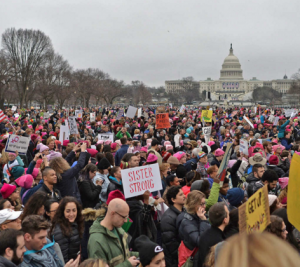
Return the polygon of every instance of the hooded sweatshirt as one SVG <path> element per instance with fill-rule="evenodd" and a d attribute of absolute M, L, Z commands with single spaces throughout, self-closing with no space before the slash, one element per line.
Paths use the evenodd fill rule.
<path fill-rule="evenodd" d="M 114 232 L 109 230 L 100 224 L 104 217 L 104 216 L 98 217 L 90 228 L 90 237 L 88 243 L 88 258 L 100 258 L 107 262 L 109 266 L 114 267 L 131 267 L 131 263 L 127 260 L 132 256 L 138 257 L 138 252 L 133 252 L 129 251 L 127 240 L 128 234 L 121 228 L 115 228 L 119 236 L 119 239 L 114 233 Z"/>

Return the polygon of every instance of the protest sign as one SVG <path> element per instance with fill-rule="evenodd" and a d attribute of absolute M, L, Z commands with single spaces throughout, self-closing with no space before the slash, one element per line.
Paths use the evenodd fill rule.
<path fill-rule="evenodd" d="M 12 106 L 11 110 L 14 111 L 16 111 L 17 110 L 17 106 Z"/>
<path fill-rule="evenodd" d="M 298 231 L 300 231 L 300 215 L 299 211 L 300 195 L 299 191 L 300 185 L 300 178 L 299 174 L 300 168 L 300 156 L 297 154 L 295 152 L 292 158 L 291 164 L 289 172 L 288 190 L 287 197 L 287 213 L 289 221 L 293 226 L 295 226 Z"/>
<path fill-rule="evenodd" d="M 157 106 L 156 113 L 164 113 L 165 111 L 165 107 L 163 106 L 159 106 L 158 108 Z"/>
<path fill-rule="evenodd" d="M 127 110 L 126 116 L 130 118 L 134 118 L 137 110 L 137 108 L 132 106 L 129 106 Z"/>
<path fill-rule="evenodd" d="M 250 126 L 250 127 L 254 129 L 254 127 L 252 123 L 251 124 L 250 120 L 245 116 L 242 118 L 246 120 L 246 121 Z"/>
<path fill-rule="evenodd" d="M 15 153 L 15 151 L 19 151 L 17 152 L 21 155 L 26 155 L 30 140 L 30 138 L 29 137 L 25 137 L 13 134 L 11 134 L 8 139 L 6 143 L 5 150 L 5 152 L 8 152 Z"/>
<path fill-rule="evenodd" d="M 270 122 L 274 122 L 275 118 L 275 116 L 274 115 L 270 115 L 268 119 Z"/>
<path fill-rule="evenodd" d="M 91 113 L 90 114 L 90 122 L 95 122 L 95 112 Z"/>
<path fill-rule="evenodd" d="M 82 112 L 84 111 L 80 110 L 75 110 L 75 117 L 79 119 L 82 119 Z"/>
<path fill-rule="evenodd" d="M 48 119 L 50 117 L 50 113 L 48 112 L 46 112 L 42 115 L 45 115 L 43 117 L 44 119 Z"/>
<path fill-rule="evenodd" d="M 211 131 L 211 126 L 207 127 L 203 127 L 203 129 L 202 127 L 205 138 L 205 142 L 207 145 L 210 139 Z"/>
<path fill-rule="evenodd" d="M 60 126 L 60 131 L 59 140 L 62 144 L 64 140 L 69 140 L 69 134 L 70 136 L 69 131 L 70 133 L 68 126 L 64 125 L 66 126 L 61 125 L 63 126 Z"/>
<path fill-rule="evenodd" d="M 285 109 L 284 112 L 285 112 L 285 116 L 287 117 L 291 117 L 292 114 L 294 110 L 292 109 Z"/>
<path fill-rule="evenodd" d="M 273 124 L 275 126 L 277 126 L 279 121 L 279 117 L 275 117 Z"/>
<path fill-rule="evenodd" d="M 169 103 L 170 108 L 174 107 L 172 105 L 172 103 Z"/>
<path fill-rule="evenodd" d="M 201 114 L 201 120 L 203 120 L 203 118 L 205 122 L 212 122 L 212 110 L 203 110 Z"/>
<path fill-rule="evenodd" d="M 105 140 L 103 141 L 111 140 L 112 144 L 114 141 L 114 137 L 113 133 L 102 133 L 98 134 L 98 140 Z"/>
<path fill-rule="evenodd" d="M 70 117 L 69 116 L 69 109 L 66 109 L 66 118 Z"/>
<path fill-rule="evenodd" d="M 248 144 L 247 140 L 244 139 L 240 139 L 239 151 L 246 155 L 248 155 Z"/>
<path fill-rule="evenodd" d="M 139 119 L 142 115 L 142 109 L 140 107 L 138 110 L 137 116 Z"/>
<path fill-rule="evenodd" d="M 181 113 L 183 113 L 185 109 L 185 107 L 186 106 L 182 105 L 179 111 Z"/>
<path fill-rule="evenodd" d="M 128 198 L 136 196 L 141 195 L 147 190 L 151 192 L 157 191 L 162 189 L 162 185 L 158 163 L 152 164 L 139 167 L 132 168 L 126 169 L 121 170 L 122 177 L 122 181 L 124 192 L 125 198 Z"/>
<path fill-rule="evenodd" d="M 247 202 L 246 202 L 238 208 L 239 212 L 239 232 L 241 233 L 245 232 L 249 234 L 253 232 L 263 232 L 270 222 L 270 211 L 268 197 L 268 185 L 261 188 L 249 198 Z"/>
<path fill-rule="evenodd" d="M 20 116 L 17 112 L 16 114 L 15 112 L 14 117 L 18 118 Z"/>
<path fill-rule="evenodd" d="M 76 121 L 76 117 L 74 116 L 68 118 L 69 128 L 70 131 L 68 132 L 71 134 L 78 134 L 78 130 Z"/>
<path fill-rule="evenodd" d="M 119 110 L 116 117 L 117 121 L 118 119 L 119 121 L 124 114 L 124 110 Z"/>
<path fill-rule="evenodd" d="M 53 109 L 52 105 L 47 105 L 47 110 L 51 113 L 53 113 Z"/>
<path fill-rule="evenodd" d="M 169 120 L 169 114 L 167 113 L 158 113 L 160 114 L 156 114 L 156 129 L 170 128 L 171 126 Z"/>
<path fill-rule="evenodd" d="M 257 113 L 257 107 L 254 107 L 254 113 Z"/>
<path fill-rule="evenodd" d="M 227 143 L 226 150 L 221 163 L 217 174 L 219 175 L 220 183 L 221 188 L 223 185 L 224 180 L 227 174 L 227 166 L 231 155 L 232 147 L 232 143 Z"/>

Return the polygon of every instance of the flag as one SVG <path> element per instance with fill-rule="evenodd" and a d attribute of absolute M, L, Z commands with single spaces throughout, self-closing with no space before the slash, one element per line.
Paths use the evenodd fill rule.
<path fill-rule="evenodd" d="M 0 123 L 4 121 L 4 120 L 8 118 L 6 116 L 1 109 L 0 110 Z"/>

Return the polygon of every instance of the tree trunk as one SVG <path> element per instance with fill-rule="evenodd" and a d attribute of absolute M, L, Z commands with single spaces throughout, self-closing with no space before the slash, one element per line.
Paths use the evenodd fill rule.
<path fill-rule="evenodd" d="M 0 109 L 2 109 L 3 111 L 4 107 L 4 98 L 0 98 Z"/>

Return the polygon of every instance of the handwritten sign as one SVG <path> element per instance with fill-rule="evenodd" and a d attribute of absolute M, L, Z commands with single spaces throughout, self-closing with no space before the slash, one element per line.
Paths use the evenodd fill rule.
<path fill-rule="evenodd" d="M 204 135 L 205 139 L 205 142 L 207 145 L 210 139 L 211 131 L 211 126 L 207 127 L 203 127 L 203 129 L 202 127 Z"/>
<path fill-rule="evenodd" d="M 225 178 L 227 174 L 227 168 L 228 164 L 231 154 L 233 148 L 232 147 L 232 143 L 227 143 L 226 150 L 221 163 L 217 174 L 219 175 L 220 183 L 219 183 L 222 188 L 223 184 Z"/>
<path fill-rule="evenodd" d="M 275 117 L 273 124 L 275 126 L 277 126 L 279 121 L 279 117 Z"/>
<path fill-rule="evenodd" d="M 90 114 L 90 122 L 95 122 L 95 112 L 91 113 Z"/>
<path fill-rule="evenodd" d="M 75 117 L 79 119 L 82 119 L 82 110 L 75 110 Z"/>
<path fill-rule="evenodd" d="M 11 134 L 8 139 L 5 148 L 5 152 L 10 152 L 15 153 L 15 151 L 19 151 L 17 152 L 22 155 L 26 155 L 28 148 L 30 140 L 30 138 L 29 137 L 25 137 L 13 134 Z"/>
<path fill-rule="evenodd" d="M 132 106 L 129 106 L 127 112 L 127 117 L 132 118 L 134 118 L 137 110 L 137 108 Z"/>
<path fill-rule="evenodd" d="M 270 213 L 268 197 L 268 188 L 266 184 L 265 186 L 261 188 L 254 194 L 249 198 L 247 202 L 246 202 L 238 208 L 239 210 L 239 229 L 240 233 L 247 232 L 248 234 L 254 232 L 263 232 L 270 222 Z"/>
<path fill-rule="evenodd" d="M 76 121 L 76 117 L 73 116 L 68 118 L 69 126 L 70 134 L 78 134 L 78 130 Z"/>
<path fill-rule="evenodd" d="M 287 198 L 287 213 L 290 223 L 296 227 L 299 232 L 300 229 L 300 219 L 299 206 L 300 196 L 299 192 L 300 184 L 299 168 L 300 164 L 300 156 L 295 153 L 294 154 L 292 158 L 290 170 L 289 175 L 288 189 Z"/>
<path fill-rule="evenodd" d="M 212 110 L 203 110 L 201 114 L 201 120 L 204 120 L 206 122 L 212 122 Z"/>
<path fill-rule="evenodd" d="M 254 129 L 254 126 L 253 125 L 250 121 L 245 115 L 243 118 L 251 127 L 252 128 Z"/>
<path fill-rule="evenodd" d="M 12 106 L 11 110 L 14 111 L 16 111 L 17 110 L 17 106 Z"/>
<path fill-rule="evenodd" d="M 60 128 L 60 131 L 59 140 L 62 144 L 64 140 L 69 140 L 69 135 L 70 135 L 69 131 L 70 132 L 68 127 L 67 125 L 63 126 L 63 124 Z"/>
<path fill-rule="evenodd" d="M 158 113 L 160 114 L 156 114 L 156 129 L 170 128 L 171 126 L 169 120 L 169 114 L 167 113 Z"/>
<path fill-rule="evenodd" d="M 117 121 L 118 119 L 119 121 L 124 114 L 124 110 L 119 110 L 116 117 Z"/>
<path fill-rule="evenodd" d="M 98 134 L 98 140 L 105 140 L 103 141 L 112 140 L 110 141 L 114 142 L 114 137 L 113 133 L 102 133 Z"/>
<path fill-rule="evenodd" d="M 137 114 L 137 116 L 139 119 L 142 115 L 142 110 L 143 109 L 139 108 Z"/>
<path fill-rule="evenodd" d="M 240 140 L 239 151 L 246 155 L 248 155 L 248 144 L 247 140 L 241 139 Z"/>
<path fill-rule="evenodd" d="M 152 164 L 139 167 L 132 168 L 126 169 L 121 170 L 123 187 L 124 191 L 125 198 L 128 198 L 136 196 L 141 195 L 147 190 L 151 192 L 157 191 L 162 189 L 162 184 L 160 176 L 159 166 L 157 162 L 156 164 Z"/>
<path fill-rule="evenodd" d="M 186 106 L 182 105 L 179 111 L 181 113 L 183 113 L 185 109 L 185 107 Z"/>
<path fill-rule="evenodd" d="M 159 106 L 158 108 L 157 106 L 156 113 L 164 113 L 165 111 L 165 107 L 163 106 Z"/>

